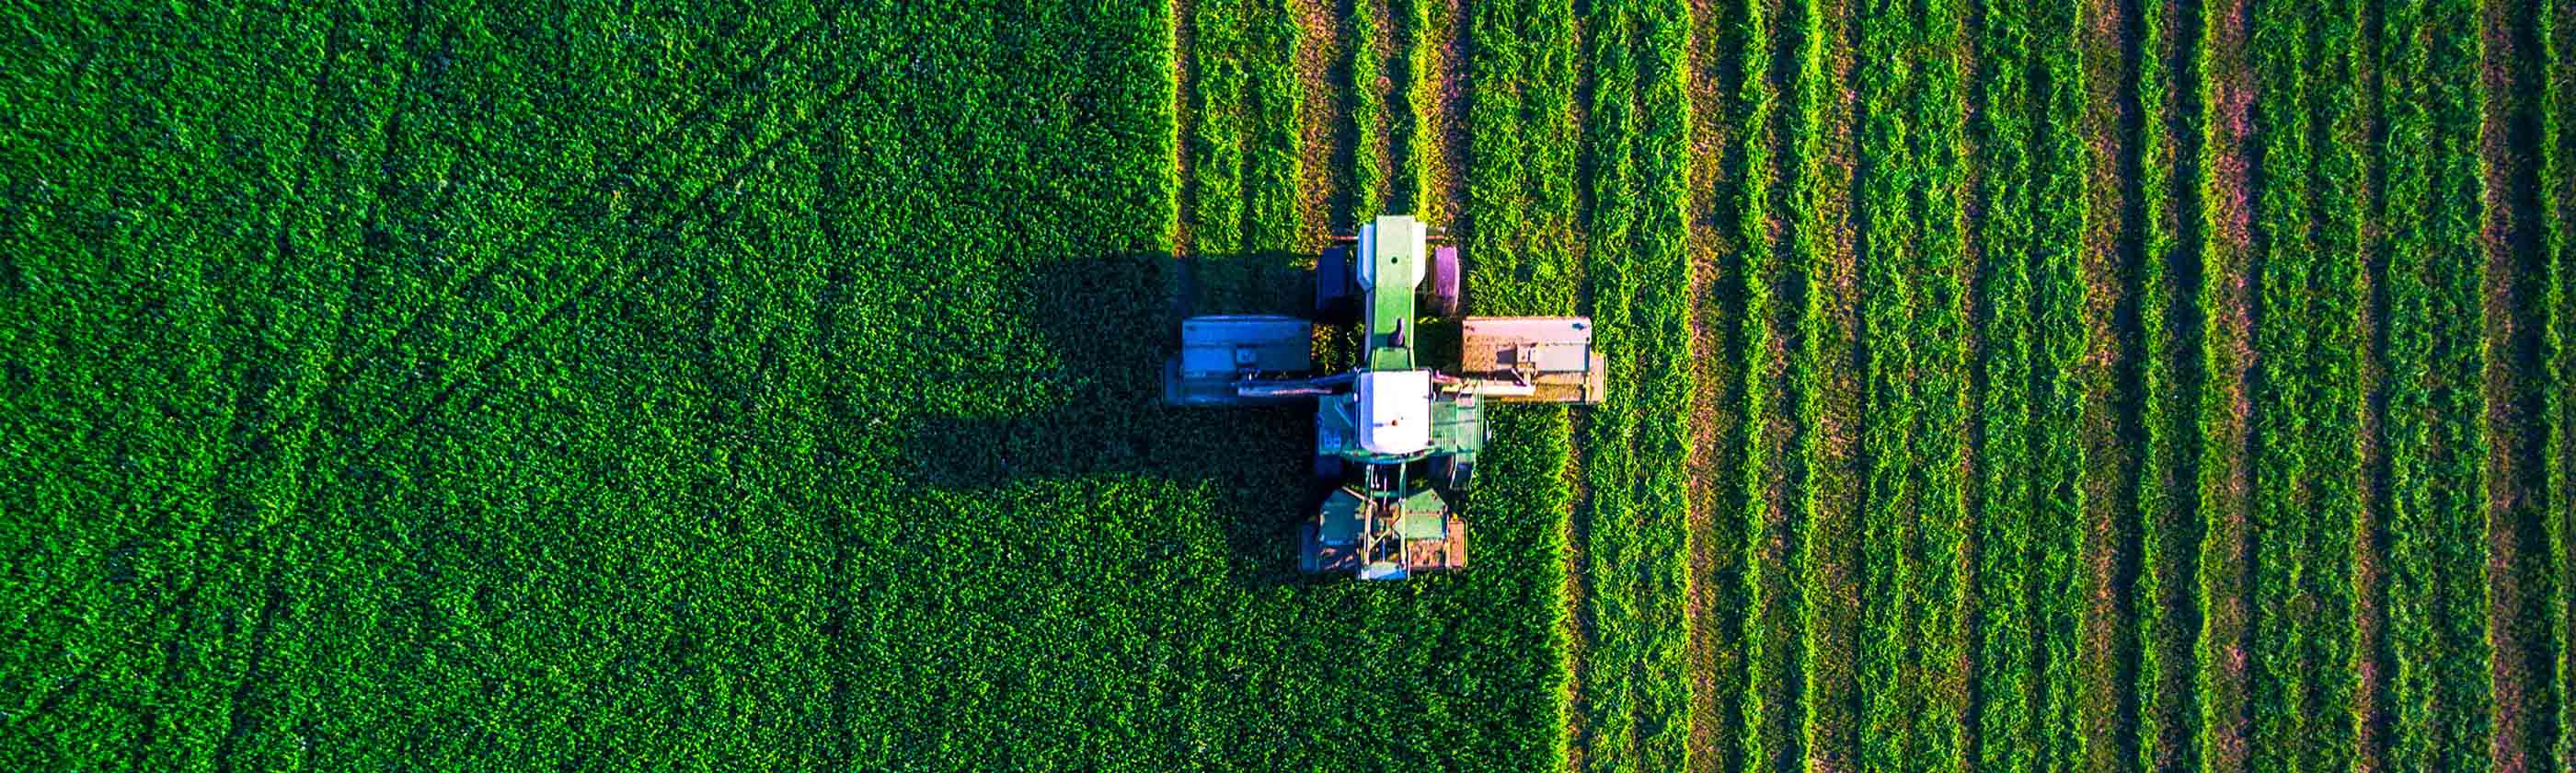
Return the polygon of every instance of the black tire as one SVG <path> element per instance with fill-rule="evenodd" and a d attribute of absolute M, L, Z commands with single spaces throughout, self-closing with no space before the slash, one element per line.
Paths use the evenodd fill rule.
<path fill-rule="evenodd" d="M 1319 256 L 1314 273 L 1315 284 L 1313 316 L 1318 322 L 1339 323 L 1350 320 L 1355 309 L 1349 247 L 1327 247 Z"/>
<path fill-rule="evenodd" d="M 1346 472 L 1345 460 L 1337 456 L 1319 456 L 1315 457 L 1313 470 L 1316 482 L 1327 485 L 1337 485 L 1342 482 Z"/>
<path fill-rule="evenodd" d="M 1457 248 L 1448 246 L 1434 247 L 1425 286 L 1424 311 L 1432 317 L 1449 317 L 1458 315 L 1464 284 Z"/>

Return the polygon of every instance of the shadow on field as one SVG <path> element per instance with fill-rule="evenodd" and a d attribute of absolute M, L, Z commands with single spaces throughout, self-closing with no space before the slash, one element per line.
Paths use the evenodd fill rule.
<path fill-rule="evenodd" d="M 1187 313 L 1291 313 L 1309 304 L 1310 270 L 1286 253 L 1194 257 L 1186 269 L 1167 253 L 1117 253 L 1042 262 L 1024 272 L 1010 296 L 1020 302 L 995 312 L 1010 319 L 1008 327 L 1038 333 L 1047 351 L 1014 353 L 1045 366 L 1031 372 L 994 377 L 1037 379 L 1063 386 L 1068 396 L 1052 408 L 1001 418 L 926 417 L 904 430 L 908 474 L 927 485 L 953 489 L 1001 489 L 1035 481 L 1084 479 L 1104 484 L 1123 478 L 1153 479 L 1207 492 L 1206 506 L 1224 537 L 1228 582 L 1240 586 L 1266 586 L 1305 581 L 1294 568 L 1293 531 L 1322 495 L 1311 481 L 1311 406 L 1177 408 L 1160 402 L 1163 360 L 1177 350 L 1181 287 L 1197 285 Z M 1141 513 L 1124 520 L 1135 529 L 1186 533 L 1188 513 Z"/>

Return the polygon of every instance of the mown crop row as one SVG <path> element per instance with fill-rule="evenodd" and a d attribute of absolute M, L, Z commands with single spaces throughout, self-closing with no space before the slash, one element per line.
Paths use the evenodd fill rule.
<path fill-rule="evenodd" d="M 1979 424 L 1977 507 L 1973 513 L 1979 548 L 1975 574 L 1977 653 L 1974 659 L 1979 712 L 1974 718 L 1979 768 L 2018 769 L 2044 760 L 2039 732 L 2040 642 L 2044 632 L 2032 609 L 2034 536 L 2032 506 L 2035 471 L 2032 449 L 2034 342 L 2030 257 L 2035 253 L 2032 180 L 2033 169 L 2028 8 L 1988 7 L 1974 47 L 1979 57 L 1978 143 L 1983 184 L 1976 195 L 1981 209 L 1976 238 L 1980 268 L 1979 316 L 1984 320 Z"/>
<path fill-rule="evenodd" d="M 2093 328 L 2086 317 L 2092 294 L 2083 271 L 2089 159 L 2082 122 L 2086 91 L 2080 43 L 2086 30 L 2079 3 L 2062 1 L 2039 4 L 2029 24 L 2037 45 L 2031 62 L 2033 177 L 2026 185 L 2031 199 L 2032 317 L 2032 462 L 2036 464 L 2031 519 L 2034 623 L 2041 629 L 2037 736 L 2044 765 L 2069 768 L 2087 765 L 2090 742 L 2108 736 L 2109 728 L 2082 710 L 2083 679 L 2097 676 L 2084 670 L 2078 638 L 2089 615 L 2109 612 L 2092 608 L 2095 578 L 2085 557 L 2086 534 L 2092 505 L 2086 501 L 2087 454 L 2083 444 L 2093 407 L 2087 390 L 2096 366 L 2091 360 Z"/>
<path fill-rule="evenodd" d="M 1966 10 L 1961 3 L 1924 2 L 1920 31 L 1908 45 L 1918 60 L 1907 111 L 1908 143 L 1920 181 L 1914 235 L 1918 245 L 1912 274 L 1914 318 L 1910 326 L 1917 428 L 1906 448 L 1913 461 L 1917 507 L 1904 603 L 1914 618 L 1909 682 L 1922 684 L 1920 700 L 1907 702 L 1914 714 L 1902 753 L 1926 770 L 1958 770 L 1968 763 L 1970 646 L 1965 595 L 1970 586 L 1968 556 L 1970 484 L 1967 478 L 1972 364 L 1969 360 L 1971 263 L 1965 249 L 1964 200 L 1970 189 L 1964 172 L 1971 155 L 1964 108 L 1969 102 L 1959 46 L 1965 39 Z"/>

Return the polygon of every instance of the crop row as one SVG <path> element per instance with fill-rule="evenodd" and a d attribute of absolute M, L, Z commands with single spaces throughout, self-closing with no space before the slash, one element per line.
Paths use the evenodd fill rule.
<path fill-rule="evenodd" d="M 2310 176 L 2308 212 L 2313 213 L 2303 241 L 2275 241 L 2275 260 L 2295 250 L 2310 269 L 2306 277 L 2305 371 L 2304 410 L 2291 406 L 2304 423 L 2301 438 L 2307 506 L 2288 515 L 2307 524 L 2295 590 L 2307 594 L 2299 613 L 2305 695 L 2294 695 L 2305 715 L 2283 763 L 2313 769 L 2351 758 L 2358 736 L 2354 706 L 2359 684 L 2357 629 L 2361 611 L 2354 548 L 2359 527 L 2365 522 L 2364 415 L 2369 401 L 2364 371 L 2366 296 L 2362 243 L 2367 212 L 2362 91 L 2357 71 L 2362 49 L 2360 3 L 2334 0 L 2304 17 L 2309 56 L 2306 104 L 2283 106 L 2306 119 L 2311 169 L 2291 172 Z"/>
<path fill-rule="evenodd" d="M 1735 99 L 1744 133 L 1742 181 L 1735 191 L 1736 239 L 1742 247 L 1736 267 L 1743 279 L 1741 373 L 1744 378 L 1740 414 L 1750 424 L 1742 434 L 1742 467 L 1737 485 L 1744 536 L 1740 590 L 1744 613 L 1741 659 L 1745 669 L 1740 736 L 1744 769 L 1782 770 L 1800 757 L 1796 727 L 1800 682 L 1794 667 L 1799 652 L 1795 598 L 1782 570 L 1795 545 L 1786 490 L 1793 481 L 1791 434 L 1797 397 L 1787 379 L 1795 296 L 1778 206 L 1787 195 L 1783 177 L 1799 158 L 1787 144 L 1796 135 L 1783 108 L 1780 85 L 1799 60 L 1775 56 L 1787 2 L 1746 3 L 1735 52 L 1743 76 Z"/>
<path fill-rule="evenodd" d="M 2428 29 L 2425 38 L 2383 41 L 2380 51 L 2387 144 L 2383 248 L 2387 257 L 2387 438 L 2389 506 L 2389 647 L 2392 653 L 2390 765 L 2447 768 L 2475 767 L 2486 749 L 2485 682 L 2489 659 L 2484 636 L 2483 489 L 2477 467 L 2486 457 L 2477 387 L 2479 294 L 2484 274 L 2474 247 L 2478 190 L 2474 168 L 2475 11 L 2469 2 L 2396 3 L 2385 10 L 2387 29 Z"/>
<path fill-rule="evenodd" d="M 1978 506 L 1974 512 L 1978 557 L 1974 577 L 1977 612 L 1976 694 L 1980 702 L 1974 722 L 1980 768 L 2020 769 L 2045 759 L 2039 732 L 2040 623 L 2032 610 L 2034 537 L 2032 433 L 2035 325 L 2029 257 L 2034 254 L 2032 126 L 2028 8 L 1993 7 L 1986 10 L 1983 28 L 1976 30 L 1980 73 L 1977 134 L 1983 184 L 1977 196 L 1982 208 L 1975 239 L 1981 266 L 1979 307 L 1983 310 L 1982 391 L 1977 407 L 1982 440 L 1978 447 Z"/>
<path fill-rule="evenodd" d="M 1605 2 L 1593 4 L 1585 21 L 1592 86 L 1584 115 L 1591 201 L 1585 224 L 1590 311 L 1617 381 L 1606 401 L 1592 410 L 1581 440 L 1586 451 L 1582 470 L 1588 494 L 1582 502 L 1592 583 L 1587 600 L 1591 625 L 1584 684 L 1585 764 L 1592 771 L 1675 770 L 1687 767 L 1688 699 L 1683 644 L 1685 461 L 1691 385 L 1688 353 L 1690 265 L 1686 242 L 1688 135 L 1683 85 L 1688 16 L 1676 3 Z"/>
<path fill-rule="evenodd" d="M 2543 11 L 2537 20 L 2544 61 L 2541 91 L 2541 197 L 2546 234 L 2547 286 L 2543 299 L 2548 312 L 2544 334 L 2547 375 L 2544 388 L 2546 489 L 2542 498 L 2547 525 L 2551 572 L 2550 631 L 2557 656 L 2552 661 L 2557 707 L 2555 758 L 2560 768 L 2576 767 L 2576 656 L 2576 616 L 2571 616 L 2570 599 L 2576 592 L 2576 514 L 2576 290 L 2576 235 L 2576 173 L 2569 170 L 2576 142 L 2569 132 L 2567 112 L 2576 109 L 2576 28 L 2576 12 L 2560 7 Z"/>
<path fill-rule="evenodd" d="M 1971 370 L 1968 347 L 1971 267 L 1966 255 L 1963 199 L 1969 190 L 1964 172 L 1970 156 L 1964 113 L 1968 99 L 1959 48 L 1964 39 L 1966 14 L 1961 3 L 1924 2 L 1919 34 L 1908 44 L 1918 60 L 1907 111 L 1908 145 L 1922 192 L 1912 229 L 1918 246 L 1913 264 L 1914 312 L 1910 325 L 1917 427 L 1907 448 L 1913 460 L 1917 503 L 1904 603 L 1914 618 L 1910 667 L 1924 694 L 1906 703 L 1914 713 L 1902 752 L 1926 770 L 1957 770 L 1966 766 L 1970 645 L 1964 596 L 1968 588 L 1969 484 L 1966 478 Z"/>
<path fill-rule="evenodd" d="M 2087 390 L 2096 365 L 2090 361 L 2094 331 L 2086 316 L 2092 297 L 2083 272 L 2088 156 L 2082 120 L 2086 90 L 2080 43 L 2086 30 L 2078 2 L 2054 2 L 2038 5 L 2030 26 L 2038 45 L 2032 65 L 2034 175 L 2030 182 L 2033 268 L 2032 285 L 2032 454 L 2037 474 L 2031 508 L 2034 622 L 2042 629 L 2038 734 L 2046 766 L 2086 766 L 2090 741 L 2110 735 L 2103 719 L 2080 710 L 2086 677 L 2079 642 L 2096 582 L 2084 553 L 2092 505 L 2086 501 L 2087 454 L 2082 443 L 2093 406 Z"/>
<path fill-rule="evenodd" d="M 2308 282 L 2316 264 L 2339 259 L 2319 259 L 2307 245 L 2311 204 L 2308 195 L 2310 112 L 2305 91 L 2310 50 L 2302 21 L 2313 11 L 2272 4 L 2255 6 L 2249 50 L 2257 81 L 2261 188 L 2254 215 L 2263 238 L 2254 284 L 2259 288 L 2253 346 L 2264 354 L 2250 376 L 2253 431 L 2251 552 L 2255 624 L 2251 630 L 2253 723 L 2249 764 L 2262 770 L 2288 766 L 2311 736 L 2306 679 L 2324 669 L 2305 663 L 2303 638 L 2315 634 L 2300 603 L 2314 495 L 2308 489 L 2311 464 L 2306 411 L 2318 397 L 2308 333 L 2316 324 Z"/>
<path fill-rule="evenodd" d="M 1915 431 L 1919 412 L 1914 341 L 1906 333 L 1914 323 L 1913 289 L 1919 231 L 1911 201 L 1919 163 L 1906 141 L 1911 110 L 1888 109 L 1869 112 L 1859 129 L 1857 153 L 1876 161 L 1859 182 L 1855 208 L 1865 224 L 1860 233 L 1861 326 L 1873 339 L 1866 353 L 1867 390 L 1862 445 L 1876 449 L 1904 448 Z M 1866 500 L 1861 526 L 1862 619 L 1856 670 L 1861 701 L 1858 758 L 1865 769 L 1892 769 L 1907 759 L 1913 718 L 1924 699 L 1921 681 L 1912 678 L 1906 645 L 1917 634 L 1910 622 L 1917 609 L 1903 600 L 1918 571 L 1908 548 L 1918 514 L 1910 456 L 1899 453 L 1868 454 Z M 1898 105 L 1913 84 L 1915 20 L 1908 10 L 1870 3 L 1858 17 L 1861 59 L 1877 64 L 1860 72 L 1860 101 L 1874 105 Z"/>
<path fill-rule="evenodd" d="M 1472 312 L 1485 315 L 1562 314 L 1573 308 L 1580 261 L 1570 241 L 1575 205 L 1574 127 L 1570 119 L 1574 89 L 1574 19 L 1568 3 L 1539 1 L 1484 5 L 1468 16 L 1469 61 L 1462 63 L 1477 83 L 1513 83 L 1516 88 L 1481 91 L 1464 117 L 1471 137 L 1463 208 Z M 1566 413 L 1558 408 L 1522 407 L 1497 411 L 1491 449 L 1481 472 L 1477 502 L 1501 504 L 1537 525 L 1525 598 L 1548 609 L 1550 627 L 1540 645 L 1548 653 L 1564 653 L 1570 636 L 1582 636 L 1561 613 L 1576 581 L 1562 558 L 1570 548 L 1566 524 L 1574 493 L 1563 473 L 1574 443 Z M 1544 734 L 1549 743 L 1517 758 L 1560 767 L 1567 753 L 1569 706 L 1551 699 L 1545 721 L 1530 729 Z M 1547 698 L 1565 696 L 1573 664 L 1551 656 L 1546 671 Z M 1503 507 L 1479 507 L 1471 514 L 1483 530 Z"/>

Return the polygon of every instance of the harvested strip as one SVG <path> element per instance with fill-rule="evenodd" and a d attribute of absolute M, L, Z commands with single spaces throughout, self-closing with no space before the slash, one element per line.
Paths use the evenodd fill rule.
<path fill-rule="evenodd" d="M 2479 3 L 2477 160 L 2480 179 L 2477 241 L 2485 281 L 2476 289 L 2482 325 L 2478 356 L 2484 369 L 2479 386 L 2487 454 L 2478 461 L 2485 493 L 2482 550 L 2488 605 L 2484 623 L 2486 641 L 2494 655 L 2489 664 L 2489 769 L 2522 772 L 2546 761 L 2550 754 L 2549 729 L 2529 707 L 2547 704 L 2551 669 L 2536 623 L 2549 617 L 2536 590 L 2548 584 L 2542 509 L 2544 434 L 2529 418 L 2541 412 L 2543 311 L 2531 302 L 2544 295 L 2539 169 L 2532 156 L 2538 145 L 2539 44 L 2529 21 L 2541 12 L 2537 3 L 2488 0 Z"/>
<path fill-rule="evenodd" d="M 2247 637 L 2251 623 L 2246 596 L 2248 581 L 2247 541 L 2252 481 L 2245 461 L 2251 408 L 2246 370 L 2253 364 L 2250 283 L 2255 268 L 2252 239 L 2253 171 L 2249 165 L 2253 91 L 2247 59 L 2245 0 L 2222 0 L 2202 8 L 2209 52 L 2199 63 L 2204 106 L 2200 208 L 2203 265 L 2198 303 L 2206 326 L 2201 351 L 2204 387 L 2198 407 L 2200 467 L 2198 471 L 2199 509 L 2205 526 L 2199 552 L 2198 581 L 2202 620 L 2196 667 L 2201 711 L 2201 763 L 2211 769 L 2236 770 L 2248 763 L 2249 701 Z"/>
<path fill-rule="evenodd" d="M 1744 768 L 1759 771 L 1788 770 L 1800 756 L 1796 723 L 1801 685 L 1796 667 L 1799 620 L 1784 568 L 1797 548 L 1786 492 L 1796 479 L 1791 450 L 1796 395 L 1789 389 L 1787 341 L 1796 299 L 1784 261 L 1786 220 L 1775 211 L 1787 188 L 1778 178 L 1798 157 L 1786 151 L 1790 117 L 1778 105 L 1795 60 L 1785 54 L 1795 37 L 1780 33 L 1774 22 L 1785 15 L 1785 0 L 1748 3 L 1739 53 L 1744 74 L 1739 98 L 1749 135 L 1744 147 L 1744 182 L 1737 190 L 1744 284 L 1743 411 L 1749 426 L 1743 437 L 1741 496 L 1746 552 L 1741 573 L 1747 631 L 1744 637 L 1745 685 L 1742 710 Z"/>

